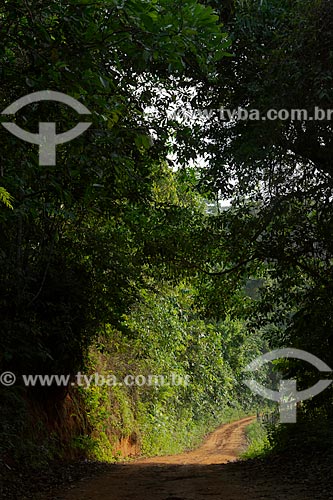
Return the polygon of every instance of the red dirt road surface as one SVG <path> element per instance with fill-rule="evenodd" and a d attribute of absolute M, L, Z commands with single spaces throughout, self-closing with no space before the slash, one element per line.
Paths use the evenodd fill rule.
<path fill-rule="evenodd" d="M 70 491 L 52 498 L 60 500 L 258 500 L 262 499 L 277 500 L 316 500 L 320 498 L 333 498 L 329 491 L 320 490 L 316 477 L 308 479 L 303 467 L 297 467 L 298 474 L 283 460 L 272 463 L 258 460 L 248 461 L 237 461 L 237 457 L 245 447 L 244 429 L 255 417 L 250 417 L 220 427 L 210 435 L 198 449 L 178 455 L 141 459 L 128 463 L 111 465 L 109 472 L 93 479 L 83 480 L 71 487 Z"/>

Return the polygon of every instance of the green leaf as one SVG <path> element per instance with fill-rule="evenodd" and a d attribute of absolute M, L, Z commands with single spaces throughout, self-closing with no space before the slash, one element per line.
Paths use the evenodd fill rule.
<path fill-rule="evenodd" d="M 11 209 L 13 209 L 12 201 L 15 199 L 2 187 L 0 187 L 0 202 L 1 202 L 7 207 Z"/>

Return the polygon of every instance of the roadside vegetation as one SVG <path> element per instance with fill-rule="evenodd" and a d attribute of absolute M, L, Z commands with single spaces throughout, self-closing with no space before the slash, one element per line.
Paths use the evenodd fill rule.
<path fill-rule="evenodd" d="M 245 451 L 241 454 L 241 458 L 245 459 L 249 459 L 253 458 L 262 457 L 269 453 L 271 450 L 271 446 L 269 442 L 267 429 L 265 427 L 261 422 L 255 421 L 249 425 L 246 429 L 246 433 L 247 447 Z"/>

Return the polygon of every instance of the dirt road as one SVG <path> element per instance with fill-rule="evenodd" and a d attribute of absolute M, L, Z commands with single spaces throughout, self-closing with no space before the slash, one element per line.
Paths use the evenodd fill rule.
<path fill-rule="evenodd" d="M 254 420 L 254 417 L 249 417 L 238 421 L 223 425 L 214 432 L 209 435 L 202 445 L 198 449 L 178 455 L 157 457 L 136 461 L 136 464 L 161 464 L 170 465 L 168 464 L 183 465 L 212 464 L 223 464 L 237 459 L 240 453 L 245 446 L 245 440 L 244 431 L 245 427 Z"/>
<path fill-rule="evenodd" d="M 202 445 L 198 449 L 178 455 L 158 457 L 138 460 L 133 463 L 115 465 L 112 471 L 107 475 L 88 482 L 83 482 L 62 498 L 69 500 L 179 500 L 209 498 L 218 498 L 222 491 L 226 490 L 227 484 L 217 484 L 214 475 L 214 469 L 201 468 L 202 465 L 224 464 L 237 458 L 245 445 L 244 429 L 254 418 L 250 417 L 236 422 L 224 425 L 208 436 Z"/>
<path fill-rule="evenodd" d="M 318 497 L 318 482 L 315 475 L 309 478 L 308 472 L 299 463 L 295 471 L 295 465 L 279 460 L 272 463 L 258 460 L 242 462 L 236 460 L 245 444 L 244 429 L 254 418 L 250 417 L 222 426 L 209 436 L 202 445 L 196 450 L 174 456 L 168 456 L 138 460 L 132 463 L 111 465 L 109 472 L 93 479 L 82 481 L 72 487 L 70 492 L 52 498 L 60 500 L 215 500 L 257 500 L 261 499 L 278 500 L 311 500 L 322 498 L 331 498 L 330 488 L 324 494 L 323 487 Z"/>

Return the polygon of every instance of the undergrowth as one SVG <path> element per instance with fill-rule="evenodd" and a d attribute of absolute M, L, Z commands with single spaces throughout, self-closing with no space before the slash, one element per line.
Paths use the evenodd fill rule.
<path fill-rule="evenodd" d="M 245 459 L 249 459 L 258 457 L 266 455 L 271 449 L 271 446 L 268 437 L 267 430 L 261 422 L 255 421 L 250 424 L 246 429 L 246 438 L 248 444 L 246 450 L 241 454 L 241 458 Z"/>

